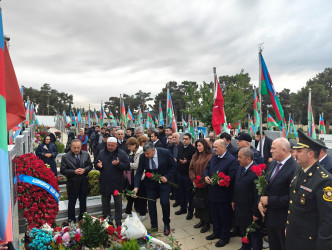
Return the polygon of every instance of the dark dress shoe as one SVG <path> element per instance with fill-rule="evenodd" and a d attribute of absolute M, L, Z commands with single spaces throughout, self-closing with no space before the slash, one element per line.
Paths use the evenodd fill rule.
<path fill-rule="evenodd" d="M 199 228 L 203 226 L 204 224 L 205 223 L 201 220 L 198 224 L 194 225 L 194 228 Z"/>
<path fill-rule="evenodd" d="M 210 228 L 210 224 L 206 223 L 205 222 L 203 226 L 200 231 L 202 233 L 203 233 L 207 232 Z"/>
<path fill-rule="evenodd" d="M 175 214 L 176 215 L 186 214 L 188 212 L 185 210 L 179 209 L 181 210 L 176 211 Z"/>
<path fill-rule="evenodd" d="M 170 234 L 170 226 L 168 225 L 164 225 L 164 235 L 167 236 Z"/>
<path fill-rule="evenodd" d="M 191 220 L 193 217 L 193 213 L 192 212 L 190 213 L 189 211 L 186 217 L 186 220 Z"/>
<path fill-rule="evenodd" d="M 150 232 L 158 232 L 158 227 L 151 227 Z"/>
<path fill-rule="evenodd" d="M 173 207 L 176 207 L 181 205 L 177 202 L 176 201 L 173 205 Z"/>
<path fill-rule="evenodd" d="M 221 239 L 214 245 L 217 247 L 222 247 L 229 243 L 229 241 L 226 241 Z"/>
<path fill-rule="evenodd" d="M 219 238 L 220 238 L 220 237 L 212 233 L 212 234 L 206 237 L 206 240 L 213 240 Z"/>

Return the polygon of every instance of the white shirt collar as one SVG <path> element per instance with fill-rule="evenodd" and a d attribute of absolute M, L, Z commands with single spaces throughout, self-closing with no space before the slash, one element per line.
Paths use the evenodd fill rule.
<path fill-rule="evenodd" d="M 322 157 L 319 161 L 320 162 L 326 158 L 327 157 L 327 153 L 326 155 Z"/>
<path fill-rule="evenodd" d="M 282 165 L 282 167 L 291 156 L 290 154 L 288 157 L 281 162 L 280 162 Z"/>
<path fill-rule="evenodd" d="M 217 154 L 218 158 L 223 158 L 227 151 L 225 151 L 225 153 L 223 155 L 219 156 Z"/>

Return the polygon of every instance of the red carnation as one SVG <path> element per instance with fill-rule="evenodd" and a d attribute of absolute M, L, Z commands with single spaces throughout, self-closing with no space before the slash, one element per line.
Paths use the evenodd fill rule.
<path fill-rule="evenodd" d="M 227 182 L 223 179 L 221 181 L 220 179 L 219 186 L 225 186 Z"/>
<path fill-rule="evenodd" d="M 61 230 L 61 228 L 59 227 L 55 227 L 54 230 L 56 232 L 60 232 Z"/>
<path fill-rule="evenodd" d="M 65 232 L 69 232 L 69 231 L 68 227 L 64 227 L 66 228 L 63 228 L 64 233 Z"/>
<path fill-rule="evenodd" d="M 119 191 L 115 189 L 113 194 L 114 196 L 118 196 L 119 195 Z"/>
<path fill-rule="evenodd" d="M 266 164 L 259 164 L 258 167 L 260 167 L 261 170 L 265 170 L 266 168 Z"/>
<path fill-rule="evenodd" d="M 199 181 L 203 178 L 199 175 L 197 175 L 196 178 L 197 181 Z"/>
<path fill-rule="evenodd" d="M 230 186 L 230 182 L 226 182 L 225 186 L 228 187 Z"/>
<path fill-rule="evenodd" d="M 62 239 L 60 235 L 58 235 L 56 239 L 56 243 L 59 244 L 63 243 L 62 242 Z"/>
<path fill-rule="evenodd" d="M 78 243 L 81 239 L 81 236 L 78 232 L 77 234 L 75 234 L 74 238 Z"/>
<path fill-rule="evenodd" d="M 113 226 L 109 226 L 106 230 L 108 235 L 110 235 L 114 233 L 115 231 L 114 227 Z"/>
<path fill-rule="evenodd" d="M 223 172 L 219 172 L 218 174 L 219 178 L 224 178 L 226 176 Z"/>
<path fill-rule="evenodd" d="M 241 240 L 243 243 L 248 244 L 249 242 L 249 241 L 248 237 L 242 237 Z"/>
<path fill-rule="evenodd" d="M 229 176 L 225 176 L 224 180 L 228 182 L 230 181 L 230 177 Z"/>
<path fill-rule="evenodd" d="M 152 173 L 148 172 L 146 172 L 145 175 L 147 178 L 152 178 Z"/>

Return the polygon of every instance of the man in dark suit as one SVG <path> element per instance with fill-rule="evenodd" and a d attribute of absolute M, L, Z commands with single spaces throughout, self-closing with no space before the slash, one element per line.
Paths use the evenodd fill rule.
<path fill-rule="evenodd" d="M 174 159 L 169 150 L 162 148 L 155 148 L 153 143 L 147 142 L 143 147 L 144 154 L 140 156 L 138 169 L 134 178 L 134 190 L 135 194 L 136 194 L 140 185 L 142 175 L 144 171 L 149 172 L 153 174 L 161 174 L 160 183 L 149 178 L 145 177 L 145 182 L 147 198 L 156 200 L 160 196 L 160 203 L 162 208 L 164 227 L 164 234 L 167 236 L 170 232 L 170 205 L 169 198 L 171 186 L 167 181 L 172 181 L 176 171 L 176 167 Z M 158 229 L 157 211 L 156 206 L 156 201 L 148 200 L 148 206 L 151 223 L 151 228 Z"/>
<path fill-rule="evenodd" d="M 84 151 L 81 151 L 82 143 L 79 139 L 74 139 L 71 143 L 71 151 L 62 156 L 60 171 L 67 179 L 67 185 L 66 185 L 68 196 L 68 221 L 71 222 L 71 221 L 76 222 L 75 213 L 75 206 L 77 198 L 79 198 L 80 208 L 80 212 L 78 220 L 81 220 L 85 211 L 86 213 L 86 199 L 88 191 L 88 173 L 92 170 L 92 166 L 90 157 L 88 152 Z"/>
<path fill-rule="evenodd" d="M 332 173 L 332 156 L 331 158 L 328 154 L 327 156 L 327 151 L 325 143 L 323 140 L 319 140 L 319 141 L 324 147 L 321 148 L 319 156 L 319 162 L 320 166 L 324 167 L 328 172 Z"/>
<path fill-rule="evenodd" d="M 232 214 L 231 201 L 232 191 L 235 175 L 238 167 L 238 163 L 235 157 L 228 152 L 226 148 L 227 144 L 224 140 L 219 139 L 214 142 L 214 147 L 215 153 L 206 167 L 203 173 L 203 176 L 206 183 L 211 184 L 213 174 L 218 172 L 222 172 L 226 175 L 230 177 L 230 184 L 228 187 L 219 185 L 209 186 L 209 195 L 211 211 L 211 216 L 213 223 L 213 233 L 205 238 L 208 240 L 212 240 L 217 238 L 221 239 L 214 245 L 217 247 L 222 247 L 229 243 L 230 235 L 230 231 Z"/>
<path fill-rule="evenodd" d="M 124 136 L 124 131 L 120 129 L 116 131 L 116 136 L 115 136 L 117 140 L 118 145 L 118 149 L 119 148 L 127 153 L 128 156 L 130 152 L 126 146 L 126 140 Z"/>
<path fill-rule="evenodd" d="M 179 198 L 180 204 L 181 209 L 175 212 L 176 215 L 184 214 L 188 212 L 186 219 L 188 220 L 192 219 L 193 215 L 192 198 L 193 198 L 192 193 L 193 184 L 192 183 L 189 176 L 189 167 L 192 157 L 195 152 L 195 147 L 191 143 L 192 137 L 190 133 L 185 133 L 183 136 L 183 145 L 179 147 L 176 164 L 177 164 L 177 176 L 178 190 L 177 190 Z"/>
<path fill-rule="evenodd" d="M 271 148 L 273 140 L 266 136 L 264 131 L 262 131 L 262 151 L 264 152 L 260 152 L 260 136 L 260 131 L 257 131 L 256 133 L 255 142 L 255 146 L 256 148 L 261 154 L 264 160 L 265 165 L 269 165 L 270 162 L 272 162 Z"/>
<path fill-rule="evenodd" d="M 100 171 L 99 184 L 99 190 L 101 195 L 102 203 L 102 209 L 103 217 L 105 218 L 109 216 L 111 217 L 111 209 L 110 202 L 113 194 L 115 212 L 115 222 L 117 226 L 121 225 L 122 205 L 122 195 L 114 196 L 114 190 L 123 191 L 124 182 L 124 178 L 123 171 L 130 170 L 130 163 L 127 155 L 124 151 L 119 148 L 117 139 L 113 137 L 109 137 L 107 140 L 106 149 L 102 149 L 95 161 L 95 166 L 96 170 Z"/>
<path fill-rule="evenodd" d="M 284 138 L 279 138 L 274 140 L 271 147 L 271 151 L 273 160 L 272 162 L 266 171 L 266 176 L 268 183 L 265 191 L 265 195 L 261 197 L 258 207 L 262 215 L 266 217 L 266 226 L 270 250 L 285 250 L 285 228 L 288 211 L 289 197 L 289 186 L 293 178 L 294 172 L 298 165 L 290 153 L 290 143 Z"/>
<path fill-rule="evenodd" d="M 256 187 L 256 183 L 254 182 L 257 178 L 256 174 L 252 170 L 251 172 L 251 167 L 257 164 L 253 160 L 253 153 L 250 148 L 244 147 L 239 150 L 238 157 L 238 161 L 240 166 L 237 170 L 234 187 L 232 207 L 235 212 L 236 223 L 240 227 L 240 231 L 241 237 L 245 237 L 247 227 L 254 221 L 258 222 L 261 216 L 257 206 L 258 200 L 258 195 Z M 252 248 L 255 250 L 262 250 L 262 237 L 259 229 L 257 229 L 256 232 L 252 232 L 248 234 L 249 239 L 249 243 L 242 243 L 241 250 L 249 250 Z"/>
<path fill-rule="evenodd" d="M 154 145 L 156 147 L 164 147 L 162 143 L 159 139 L 159 133 L 155 131 L 152 131 L 150 135 L 151 135 L 150 140 L 151 138 L 151 141 Z"/>
<path fill-rule="evenodd" d="M 295 172 L 293 179 L 290 186 L 290 201 L 288 215 L 286 223 L 286 249 L 293 249 L 310 250 L 314 249 L 318 250 L 332 249 L 332 216 L 331 212 L 332 208 L 332 179 L 331 175 L 325 168 L 321 167 L 318 161 L 318 157 L 321 150 L 324 146 L 316 140 L 309 137 L 301 131 L 298 131 L 299 137 L 299 142 L 293 147 L 297 152 L 296 154 L 297 162 L 300 166 Z"/>
<path fill-rule="evenodd" d="M 252 145 L 251 147 L 252 138 L 249 133 L 245 133 L 241 132 L 237 137 L 234 137 L 238 140 L 237 143 L 239 149 L 243 147 L 250 147 L 254 154 L 254 161 L 258 164 L 263 164 L 264 162 L 264 160 L 259 151 L 257 151 Z"/>
<path fill-rule="evenodd" d="M 233 156 L 237 157 L 237 150 L 231 143 L 232 138 L 231 135 L 225 132 L 220 135 L 220 139 L 223 139 L 227 144 L 227 151 L 233 155 Z"/>

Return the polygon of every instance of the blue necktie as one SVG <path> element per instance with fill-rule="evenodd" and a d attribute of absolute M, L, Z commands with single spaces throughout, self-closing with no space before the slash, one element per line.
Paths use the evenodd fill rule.
<path fill-rule="evenodd" d="M 155 161 L 154 161 L 152 157 L 151 162 L 152 170 L 158 169 L 157 168 Z"/>
<path fill-rule="evenodd" d="M 80 160 L 78 155 L 75 155 L 77 168 L 80 168 Z"/>
<path fill-rule="evenodd" d="M 242 166 L 241 175 L 242 177 L 246 171 L 247 170 L 243 167 Z"/>

